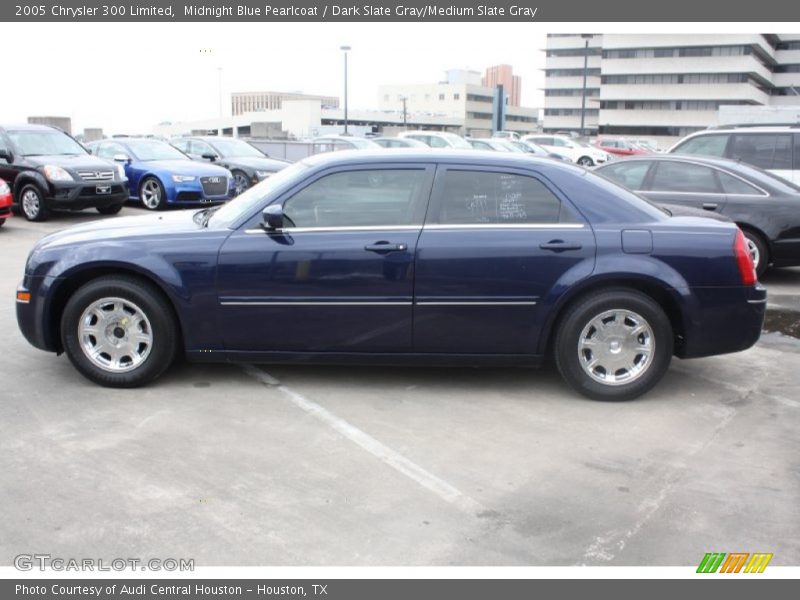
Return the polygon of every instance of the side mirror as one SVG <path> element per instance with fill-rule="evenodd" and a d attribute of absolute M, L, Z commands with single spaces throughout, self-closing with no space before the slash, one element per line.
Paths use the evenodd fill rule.
<path fill-rule="evenodd" d="M 6 149 L 0 149 L 0 159 L 4 159 L 5 160 L 9 163 L 13 163 L 13 155 L 11 151 Z"/>
<path fill-rule="evenodd" d="M 284 217 L 282 207 L 281 205 L 274 204 L 266 207 L 262 213 L 262 220 L 261 227 L 267 231 L 273 231 L 282 229 L 284 225 Z"/>
<path fill-rule="evenodd" d="M 116 162 L 127 163 L 131 162 L 131 158 L 127 155 L 123 153 L 118 153 L 120 154 L 114 154 L 113 159 Z"/>
<path fill-rule="evenodd" d="M 218 155 L 213 153 L 205 153 L 201 155 L 202 158 L 214 162 L 218 157 Z"/>

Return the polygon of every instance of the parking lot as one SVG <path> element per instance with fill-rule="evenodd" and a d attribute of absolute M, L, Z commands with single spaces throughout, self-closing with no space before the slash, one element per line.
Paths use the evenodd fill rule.
<path fill-rule="evenodd" d="M 757 346 L 740 354 L 674 362 L 665 379 L 645 398 L 627 403 L 590 402 L 568 389 L 551 366 L 541 370 L 487 369 L 357 368 L 298 366 L 178 365 L 152 386 L 135 390 L 106 390 L 84 380 L 66 359 L 32 349 L 17 330 L 13 297 L 29 249 L 45 233 L 100 217 L 88 211 L 33 224 L 17 216 L 0 229 L 0 324 L 5 333 L 0 340 L 0 503 L 6 515 L 0 528 L 0 565 L 10 565 L 18 553 L 46 553 L 63 557 L 193 557 L 197 565 L 697 565 L 706 552 L 773 552 L 773 566 L 800 563 L 800 434 L 800 342 L 795 311 L 800 311 L 800 269 L 775 270 L 764 278 L 770 293 L 769 329 Z M 127 207 L 122 214 L 142 214 L 140 209 Z"/>

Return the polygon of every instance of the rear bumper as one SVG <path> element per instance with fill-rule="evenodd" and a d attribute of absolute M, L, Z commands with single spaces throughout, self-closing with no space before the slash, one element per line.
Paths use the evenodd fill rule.
<path fill-rule="evenodd" d="M 694 358 L 736 352 L 750 348 L 757 342 L 761 334 L 767 306 L 767 290 L 758 283 L 756 286 L 746 287 L 696 288 L 691 291 L 696 301 L 685 325 L 684 337 L 674 353 L 681 358 Z"/>

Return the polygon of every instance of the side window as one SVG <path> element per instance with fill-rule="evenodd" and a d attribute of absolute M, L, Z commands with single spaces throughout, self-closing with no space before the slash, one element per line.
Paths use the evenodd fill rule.
<path fill-rule="evenodd" d="M 446 174 L 440 209 L 437 222 L 441 224 L 524 224 L 557 223 L 561 221 L 570 221 L 567 211 L 562 209 L 559 199 L 545 186 L 538 180 L 532 177 L 498 172 L 449 170 Z"/>
<path fill-rule="evenodd" d="M 346 171 L 325 176 L 309 185 L 286 201 L 283 209 L 289 227 L 337 227 L 410 225 L 421 224 L 421 215 L 415 209 L 426 180 L 426 171 L 422 169 L 379 169 L 374 170 Z"/>
<path fill-rule="evenodd" d="M 742 161 L 764 169 L 792 169 L 792 134 L 736 134 L 733 138 L 730 154 L 732 159 Z"/>
<path fill-rule="evenodd" d="M 764 195 L 758 189 L 738 178 L 723 172 L 717 172 L 723 191 L 728 194 L 737 195 Z"/>
<path fill-rule="evenodd" d="M 99 157 L 112 160 L 113 160 L 115 155 L 120 154 L 128 154 L 123 147 L 118 144 L 108 142 L 110 143 L 104 143 L 99 145 L 94 153 Z"/>
<path fill-rule="evenodd" d="M 649 161 L 633 161 L 614 164 L 601 170 L 600 173 L 620 184 L 632 190 L 644 190 L 643 185 L 645 177 L 652 163 Z"/>
<path fill-rule="evenodd" d="M 430 146 L 434 148 L 445 148 L 449 146 L 446 141 L 436 136 L 430 136 L 429 141 Z"/>
<path fill-rule="evenodd" d="M 472 144 L 474 148 L 484 150 L 491 150 L 492 148 L 487 144 L 483 142 L 476 141 L 472 141 Z"/>
<path fill-rule="evenodd" d="M 692 193 L 718 193 L 719 191 L 714 172 L 711 168 L 687 163 L 667 161 L 657 163 L 654 177 L 650 186 L 651 191 L 666 191 Z"/>
<path fill-rule="evenodd" d="M 177 148 L 183 152 L 188 153 L 189 151 L 189 141 L 187 140 L 177 140 L 173 142 L 172 141 L 172 145 Z"/>
<path fill-rule="evenodd" d="M 567 145 L 565 141 L 561 139 L 557 138 L 552 138 L 552 140 L 551 144 L 558 147 L 566 147 Z"/>
<path fill-rule="evenodd" d="M 703 135 L 693 138 L 678 146 L 673 152 L 677 153 L 722 157 L 725 153 L 725 149 L 728 142 L 729 135 L 725 134 L 718 134 L 714 135 Z"/>
<path fill-rule="evenodd" d="M 190 153 L 200 156 L 207 154 L 214 153 L 210 146 L 206 143 L 201 141 L 195 140 L 190 141 Z"/>

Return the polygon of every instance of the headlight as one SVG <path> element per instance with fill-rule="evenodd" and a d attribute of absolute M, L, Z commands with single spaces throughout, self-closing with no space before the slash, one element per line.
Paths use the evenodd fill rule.
<path fill-rule="evenodd" d="M 126 174 L 124 168 L 121 164 L 117 164 L 115 165 L 117 172 L 118 177 L 121 181 L 126 179 Z"/>
<path fill-rule="evenodd" d="M 259 179 L 263 179 L 272 175 L 274 173 L 270 171 L 256 171 L 256 175 Z"/>
<path fill-rule="evenodd" d="M 196 178 L 195 176 L 177 175 L 173 175 L 172 178 L 173 182 L 177 183 L 190 182 L 195 180 Z"/>
<path fill-rule="evenodd" d="M 73 177 L 64 169 L 60 167 L 52 165 L 46 165 L 43 169 L 44 174 L 47 179 L 51 181 L 74 181 Z"/>

